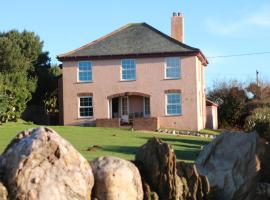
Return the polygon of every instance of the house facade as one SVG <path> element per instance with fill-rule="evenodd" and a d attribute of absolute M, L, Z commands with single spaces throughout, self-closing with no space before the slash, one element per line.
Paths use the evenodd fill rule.
<path fill-rule="evenodd" d="M 206 126 L 206 104 L 204 71 L 208 61 L 200 50 L 189 46 L 183 43 L 184 37 L 184 20 L 181 13 L 174 13 L 172 17 L 172 32 L 170 37 L 145 23 L 129 24 L 91 43 L 70 52 L 57 56 L 58 60 L 62 62 L 62 77 L 60 81 L 60 102 L 61 120 L 64 125 L 94 125 L 112 127 L 128 124 L 134 125 L 135 129 L 144 129 L 153 130 L 159 128 L 171 128 L 185 130 L 200 130 Z"/>

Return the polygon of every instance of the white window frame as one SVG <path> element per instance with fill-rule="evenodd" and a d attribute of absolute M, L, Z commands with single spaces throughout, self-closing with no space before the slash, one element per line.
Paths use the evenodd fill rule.
<path fill-rule="evenodd" d="M 165 110 L 166 116 L 181 116 L 183 112 L 182 109 L 182 93 L 180 92 L 174 92 L 170 93 L 166 93 L 165 98 Z M 178 113 L 172 114 L 168 113 L 168 95 L 178 95 L 180 96 L 180 100 L 179 104 L 180 108 L 180 113 Z M 173 103 L 175 104 L 171 104 L 174 105 L 178 105 L 177 103 Z"/>
<path fill-rule="evenodd" d="M 122 59 L 121 62 L 121 70 L 119 71 L 121 71 L 120 75 L 121 77 L 121 81 L 135 81 L 137 76 L 136 73 L 137 73 L 136 60 L 134 59 Z M 123 79 L 123 61 L 125 61 L 126 60 L 130 60 L 134 61 L 135 67 L 134 71 L 135 69 L 135 75 L 134 79 Z"/>
<path fill-rule="evenodd" d="M 181 77 L 181 58 L 179 57 L 166 57 L 165 60 L 164 65 L 165 65 L 164 69 L 165 79 L 170 79 L 168 80 L 173 79 L 180 79 Z M 169 59 L 179 59 L 179 75 L 176 77 L 168 77 L 167 74 L 167 70 L 168 66 L 167 64 Z M 168 68 L 172 68 L 174 67 L 170 67 Z"/>
<path fill-rule="evenodd" d="M 79 96 L 78 99 L 78 118 L 82 119 L 85 118 L 93 118 L 94 115 L 93 96 Z M 81 116 L 80 113 L 80 108 L 92 108 L 93 112 L 92 110 L 92 116 Z M 91 98 L 92 102 L 92 106 L 80 106 L 81 97 L 82 98 Z"/>
<path fill-rule="evenodd" d="M 79 61 L 77 65 L 77 82 L 87 83 L 92 82 L 93 77 L 92 70 L 92 62 L 90 61 Z M 80 72 L 90 73 L 91 75 L 91 79 L 89 80 L 80 80 Z M 90 70 L 80 70 L 79 65 L 80 67 L 80 63 L 82 63 L 85 62 L 90 63 Z"/>

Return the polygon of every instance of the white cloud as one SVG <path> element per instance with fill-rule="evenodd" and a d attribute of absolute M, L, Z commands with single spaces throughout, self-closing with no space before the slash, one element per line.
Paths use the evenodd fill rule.
<path fill-rule="evenodd" d="M 206 19 L 205 24 L 209 31 L 214 33 L 216 34 L 223 35 L 227 36 L 237 34 L 242 34 L 248 31 L 258 28 L 270 28 L 270 5 L 269 7 L 265 7 L 254 12 L 248 12 L 241 15 L 241 17 L 236 17 L 229 19 L 224 19 L 210 18 Z"/>

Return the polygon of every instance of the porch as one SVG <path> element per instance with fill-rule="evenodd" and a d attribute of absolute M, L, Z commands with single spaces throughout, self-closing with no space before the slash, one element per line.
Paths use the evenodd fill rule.
<path fill-rule="evenodd" d="M 96 119 L 96 125 L 100 127 L 109 127 L 128 128 L 132 128 L 136 130 L 143 130 L 156 131 L 159 126 L 158 119 L 151 117 L 150 100 L 150 95 L 145 94 L 141 93 L 128 92 L 124 93 L 112 95 L 108 97 L 109 107 L 109 117 L 105 119 Z"/>
<path fill-rule="evenodd" d="M 109 118 L 112 119 L 119 118 L 120 120 L 120 125 L 132 125 L 135 118 L 150 118 L 151 114 L 150 109 L 150 95 L 148 95 L 140 93 L 134 93 L 126 92 L 128 93 L 124 93 L 118 94 L 108 97 L 109 103 L 109 111 L 110 115 Z"/>

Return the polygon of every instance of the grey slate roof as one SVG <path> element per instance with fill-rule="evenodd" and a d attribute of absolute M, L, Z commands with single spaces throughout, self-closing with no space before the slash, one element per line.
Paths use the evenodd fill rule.
<path fill-rule="evenodd" d="M 191 47 L 180 42 L 159 31 L 151 26 L 145 23 L 137 23 L 135 24 L 129 24 L 104 37 L 71 52 L 64 54 L 58 56 L 58 59 L 72 57 L 98 56 L 128 55 L 144 54 L 165 53 L 186 53 L 199 52 L 200 50 L 196 48 Z"/>

